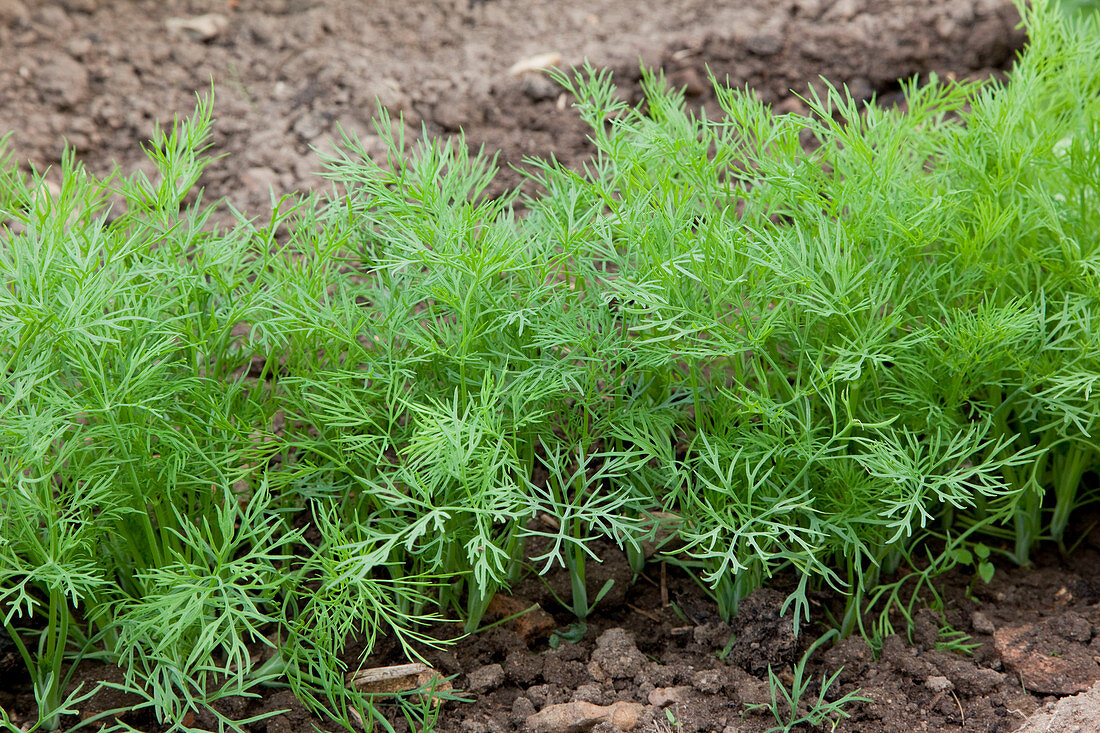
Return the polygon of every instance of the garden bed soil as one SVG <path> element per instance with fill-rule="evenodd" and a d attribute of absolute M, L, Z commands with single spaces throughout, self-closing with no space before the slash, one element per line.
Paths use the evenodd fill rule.
<path fill-rule="evenodd" d="M 13 158 L 42 168 L 59 162 L 65 139 L 94 172 L 105 173 L 114 165 L 151 172 L 139 143 L 149 138 L 155 124 L 192 111 L 196 94 L 214 90 L 216 123 L 213 153 L 227 156 L 211 165 L 202 181 L 208 201 L 224 196 L 237 208 L 256 214 L 276 195 L 321 185 L 319 154 L 341 130 L 360 136 L 368 152 L 383 153 L 372 126 L 378 100 L 403 120 L 409 134 L 451 135 L 463 130 L 471 146 L 500 152 L 503 169 L 494 191 L 517 185 L 524 156 L 551 156 L 575 166 L 591 154 L 586 129 L 556 86 L 540 73 L 512 74 L 514 65 L 542 54 L 557 56 L 564 67 L 588 61 L 613 70 L 625 96 L 640 100 L 639 66 L 659 67 L 694 103 L 714 108 L 706 73 L 737 87 L 747 85 L 783 111 L 802 108 L 790 89 L 802 93 L 820 76 L 848 85 L 855 97 L 896 96 L 899 79 L 932 72 L 981 77 L 1005 68 L 1023 41 L 1016 12 L 1007 0 L 771 0 L 631 2 L 616 0 L 171 0 L 0 0 L 0 135 L 10 129 Z"/>
<path fill-rule="evenodd" d="M 670 566 L 652 563 L 635 583 L 623 555 L 611 547 L 599 547 L 605 562 L 588 567 L 591 587 L 617 581 L 589 619 L 585 637 L 552 645 L 554 630 L 566 631 L 575 620 L 556 599 L 569 597 L 569 577 L 559 569 L 542 578 L 528 576 L 496 604 L 498 615 L 539 606 L 533 611 L 441 649 L 419 649 L 432 668 L 450 679 L 465 701 L 443 703 L 436 728 L 440 733 L 481 733 L 572 730 L 562 722 L 578 718 L 578 702 L 605 707 L 630 705 L 636 731 L 763 733 L 776 722 L 766 708 L 771 702 L 768 667 L 789 686 L 793 665 L 825 627 L 819 623 L 826 609 L 840 611 L 840 599 L 825 593 L 813 596 L 813 621 L 796 636 L 790 616 L 780 613 L 786 587 L 784 578 L 746 598 L 732 624 L 726 624 L 694 579 Z M 1100 529 L 1093 529 L 1068 559 L 1053 549 L 1042 552 L 1027 569 L 1000 564 L 990 584 L 977 580 L 971 570 L 953 570 L 937 582 L 943 610 L 932 610 L 926 596 L 918 605 L 911 639 L 903 633 L 887 637 L 877 655 L 858 634 L 814 655 L 805 670 L 813 681 L 802 701 L 816 701 L 822 678 L 840 672 L 826 699 L 856 692 L 869 701 L 850 703 L 836 730 L 875 733 L 952 730 L 997 733 L 1012 731 L 1085 732 L 1100 730 L 1100 586 Z M 341 730 L 310 715 L 288 690 L 269 689 L 253 700 L 232 699 L 218 706 L 223 713 L 239 718 L 284 711 L 247 729 L 260 733 L 303 733 L 314 729 Z M 33 712 L 33 697 L 24 684 L 0 692 L 0 702 L 18 724 Z M 393 639 L 383 639 L 364 663 L 365 669 L 409 662 Z M 84 716 L 134 703 L 108 690 L 81 707 Z M 86 664 L 77 678 L 88 683 L 119 677 L 117 669 Z M 951 637 L 943 629 L 965 633 L 969 652 L 944 647 Z M 440 623 L 431 630 L 440 639 L 460 637 L 460 626 Z M 139 730 L 158 730 L 149 716 L 131 715 L 125 721 Z M 351 642 L 346 656 L 353 669 L 363 647 Z M 398 731 L 409 730 L 392 707 L 385 707 Z M 606 722 L 591 729 L 611 733 L 620 729 Z M 192 724 L 214 726 L 216 722 L 199 714 Z M 559 724 L 543 728 L 541 721 L 557 719 Z"/>
<path fill-rule="evenodd" d="M 512 73 L 515 63 L 552 53 L 563 67 L 587 60 L 613 69 L 625 97 L 640 100 L 639 64 L 661 68 L 692 104 L 714 111 L 706 74 L 751 88 L 781 111 L 804 109 L 795 95 L 821 75 L 848 86 L 858 98 L 898 99 L 898 79 L 932 72 L 977 78 L 1002 72 L 1023 42 L 1011 4 L 997 0 L 743 0 L 727 3 L 687 0 L 645 4 L 602 1 L 462 0 L 184 0 L 160 3 L 137 0 L 0 0 L 0 133 L 12 130 L 9 148 L 15 159 L 42 168 L 58 163 L 65 138 L 92 171 L 150 169 L 139 146 L 156 124 L 191 112 L 195 93 L 215 90 L 215 160 L 202 179 L 208 200 L 224 196 L 231 205 L 257 215 L 276 195 L 321 186 L 319 154 L 341 130 L 360 136 L 367 151 L 380 156 L 383 144 L 370 127 L 377 99 L 402 118 L 410 135 L 452 136 L 462 130 L 471 144 L 499 154 L 504 168 L 493 192 L 519 184 L 524 156 L 551 156 L 578 166 L 592 153 L 585 128 L 560 92 L 540 73 Z M 424 656 L 471 700 L 442 706 L 438 727 L 443 733 L 539 729 L 549 714 L 575 715 L 593 708 L 553 708 L 562 703 L 637 703 L 636 730 L 763 731 L 775 721 L 751 706 L 769 704 L 768 666 L 788 682 L 792 666 L 823 627 L 812 622 L 796 637 L 790 618 L 780 615 L 784 579 L 746 599 L 730 627 L 694 581 L 671 566 L 651 565 L 635 584 L 620 554 L 604 547 L 605 562 L 589 569 L 593 589 L 611 577 L 617 581 L 591 617 L 583 640 L 550 646 L 548 634 L 573 622 L 553 598 L 569 595 L 564 573 L 522 581 L 502 603 L 543 609 Z M 959 730 L 1012 732 L 1036 715 L 1028 730 L 1098 730 L 1096 682 L 1100 675 L 1100 536 L 1095 530 L 1068 558 L 1047 550 L 1028 568 L 1000 567 L 988 586 L 959 570 L 943 578 L 944 614 L 920 610 L 911 639 L 889 637 L 877 657 L 858 635 L 814 656 L 809 668 L 815 680 L 842 669 L 832 695 L 859 690 L 872 702 L 850 704 L 844 731 Z M 286 690 L 272 690 L 255 700 L 229 702 L 224 712 L 241 717 L 284 708 L 288 711 L 250 728 L 261 733 L 297 733 L 328 726 L 310 717 Z M 1 661 L 0 703 L 19 724 L 33 713 L 32 697 L 16 668 Z M 969 656 L 944 648 L 943 625 L 968 634 L 977 645 Z M 367 665 L 405 663 L 394 643 L 384 640 Z M 104 693 L 83 714 L 125 703 Z M 88 665 L 80 672 L 89 682 L 118 672 Z M 814 610 L 818 617 L 837 600 L 821 595 Z M 439 625 L 440 636 L 457 636 L 456 626 Z M 134 719 L 137 728 L 153 730 L 150 720 Z"/>

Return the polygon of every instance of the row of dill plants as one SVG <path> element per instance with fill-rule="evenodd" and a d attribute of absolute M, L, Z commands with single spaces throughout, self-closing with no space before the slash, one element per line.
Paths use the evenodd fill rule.
<path fill-rule="evenodd" d="M 691 112 L 658 75 L 645 76 L 645 105 L 625 105 L 605 72 L 557 74 L 591 128 L 596 153 L 581 171 L 530 160 L 527 192 L 487 198 L 495 161 L 454 141 L 406 142 L 383 110 L 378 133 L 391 144 L 388 161 L 371 162 L 355 139 L 345 139 L 325 163 L 333 192 L 278 201 L 270 219 L 219 229 L 194 189 L 208 154 L 211 100 L 147 147 L 158 175 L 97 180 L 67 155 L 59 192 L 5 162 L 0 187 L 0 525 L 0 617 L 34 684 L 41 728 L 104 726 L 114 713 L 72 719 L 95 689 L 68 685 L 79 662 L 120 665 L 123 679 L 106 684 L 135 694 L 154 718 L 181 731 L 194 710 L 234 729 L 218 700 L 286 684 L 312 709 L 353 727 L 354 716 L 376 717 L 372 698 L 345 686 L 351 638 L 369 651 L 380 634 L 422 643 L 422 621 L 439 613 L 478 629 L 490 598 L 522 575 L 564 565 L 573 580 L 569 609 L 583 621 L 607 590 L 585 582 L 597 538 L 621 547 L 638 573 L 654 557 L 684 567 L 712 592 L 724 616 L 779 570 L 799 579 L 786 610 L 804 624 L 811 590 L 830 588 L 849 599 L 846 614 L 828 620 L 844 633 L 890 634 L 890 608 L 907 614 L 907 588 L 962 562 L 988 578 L 990 556 L 1024 563 L 1041 539 L 1064 544 L 1073 510 L 1095 498 L 1100 367 L 1100 37 L 1094 23 L 1070 22 L 1039 3 L 1026 12 L 1031 42 L 1007 82 L 910 82 L 900 108 L 865 106 L 826 84 L 806 98 L 809 114 L 775 114 L 748 92 L 717 86 L 718 117 Z M 409 701 L 405 715 L 425 727 L 436 709 Z"/>

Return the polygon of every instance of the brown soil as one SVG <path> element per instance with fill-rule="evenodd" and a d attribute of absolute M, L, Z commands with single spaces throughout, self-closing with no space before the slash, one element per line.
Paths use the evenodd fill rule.
<path fill-rule="evenodd" d="M 532 715 L 563 710 L 553 706 L 580 701 L 601 705 L 635 703 L 640 713 L 634 731 L 763 733 L 776 723 L 766 709 L 772 698 L 766 679 L 769 666 L 789 686 L 793 664 L 825 627 L 813 622 L 796 637 L 789 616 L 780 615 L 785 578 L 748 596 L 732 624 L 726 624 L 694 580 L 671 567 L 651 564 L 635 584 L 622 554 L 612 548 L 599 547 L 604 563 L 588 568 L 591 588 L 617 581 L 588 622 L 588 631 L 579 642 L 551 645 L 552 629 L 566 630 L 575 619 L 555 598 L 568 597 L 568 579 L 561 570 L 519 582 L 508 601 L 521 610 L 538 603 L 543 609 L 439 650 L 420 650 L 438 672 L 451 677 L 467 702 L 445 702 L 439 716 L 439 733 L 483 733 L 538 730 Z M 1033 714 L 1036 720 L 1026 731 L 1100 731 L 1100 685 L 1075 698 L 1067 697 L 1090 689 L 1100 676 L 1100 532 L 1094 529 L 1068 561 L 1054 551 L 1043 552 L 1028 569 L 1001 565 L 988 585 L 967 572 L 954 570 L 937 583 L 944 604 L 936 612 L 920 601 L 911 639 L 901 635 L 887 637 L 877 655 L 858 634 L 814 655 L 806 669 L 813 682 L 803 700 L 816 701 L 822 678 L 840 672 L 826 699 L 855 691 L 870 700 L 845 706 L 852 718 L 841 721 L 836 730 L 882 733 L 901 731 L 1017 731 Z M 257 733 L 306 733 L 314 728 L 340 730 L 309 715 L 288 691 L 270 690 L 254 700 L 233 699 L 219 706 L 223 713 L 242 718 L 280 709 L 289 711 L 249 728 Z M 0 703 L 18 723 L 33 712 L 33 698 L 24 683 L 0 692 Z M 362 665 L 367 668 L 408 662 L 394 641 L 385 638 Z M 84 715 L 129 704 L 120 694 L 107 691 L 82 708 Z M 966 634 L 970 653 L 944 649 L 944 627 Z M 118 670 L 89 665 L 78 676 L 82 680 L 118 679 Z M 134 714 L 125 721 L 140 730 L 158 730 L 150 718 Z M 456 625 L 438 624 L 432 630 L 439 639 L 461 635 Z M 840 600 L 821 593 L 815 599 L 819 612 Z M 351 643 L 346 657 L 354 670 L 361 647 Z M 409 729 L 390 709 L 397 732 Z M 192 723 L 209 726 L 216 722 L 199 715 Z M 593 730 L 611 733 L 620 729 L 607 725 Z M 669 712 L 680 728 L 667 727 Z M 533 616 L 553 621 L 547 624 L 531 622 Z M 1052 705 L 1063 697 L 1066 710 Z"/>
<path fill-rule="evenodd" d="M 369 152 L 382 149 L 370 125 L 377 100 L 402 116 L 410 134 L 450 135 L 462 130 L 473 145 L 500 152 L 502 165 L 521 166 L 525 155 L 553 156 L 577 166 L 590 154 L 585 129 L 558 90 L 540 75 L 510 75 L 511 65 L 534 54 L 557 52 L 566 66 L 588 60 L 613 69 L 626 97 L 639 99 L 639 63 L 658 67 L 699 106 L 713 106 L 705 73 L 752 88 L 783 111 L 801 106 L 792 94 L 822 74 L 860 97 L 895 97 L 898 79 L 931 72 L 981 77 L 1004 69 L 1022 43 L 1014 10 L 1003 0 L 739 0 L 727 3 L 687 0 L 647 4 L 570 0 L 173 0 L 0 0 L 0 134 L 10 129 L 13 156 L 40 168 L 57 163 L 66 138 L 93 171 L 149 169 L 139 147 L 155 124 L 190 112 L 195 94 L 214 86 L 217 118 L 214 153 L 228 156 L 212 164 L 203 180 L 208 199 L 224 196 L 236 207 L 257 214 L 274 194 L 318 186 L 319 154 L 340 128 L 360 136 Z M 771 700 L 766 680 L 769 665 L 783 678 L 822 628 L 812 623 L 799 637 L 780 612 L 784 580 L 747 598 L 731 628 L 693 580 L 669 567 L 651 566 L 635 584 L 619 554 L 606 549 L 604 563 L 589 570 L 592 588 L 617 580 L 592 617 L 583 640 L 551 648 L 539 624 L 503 625 L 426 658 L 473 701 L 444 705 L 439 731 L 526 731 L 559 702 L 640 703 L 638 730 L 763 731 L 775 722 L 763 712 L 748 710 Z M 842 731 L 960 730 L 1012 731 L 1046 703 L 1081 692 L 1100 677 L 1100 535 L 1094 533 L 1069 560 L 1048 552 L 1027 569 L 1000 568 L 989 586 L 959 572 L 944 578 L 944 613 L 920 610 L 911 641 L 890 636 L 877 655 L 857 636 L 814 656 L 809 668 L 815 679 L 843 668 L 830 696 L 860 689 L 872 702 L 851 704 Z M 258 700 L 228 703 L 225 712 L 240 717 L 285 707 L 291 711 L 250 728 L 257 733 L 301 733 L 326 724 L 309 717 L 288 692 L 274 690 Z M 565 576 L 551 574 L 544 583 L 531 577 L 512 590 L 521 603 L 539 603 L 562 629 L 573 621 L 549 591 L 568 596 Z M 26 683 L 0 649 L 0 703 L 18 724 L 34 712 Z M 971 635 L 977 646 L 970 656 L 942 649 L 944 625 Z M 404 663 L 393 644 L 383 642 L 366 665 Z M 177 19 L 209 14 L 209 30 L 169 30 Z M 521 175 L 505 167 L 496 190 L 519 183 Z M 90 680 L 118 673 L 89 666 L 82 674 Z M 123 703 L 103 694 L 87 711 Z M 134 719 L 138 729 L 154 730 L 150 720 Z M 819 611 L 836 602 L 822 595 Z"/>
<path fill-rule="evenodd" d="M 1008 0 L 736 0 L 677 0 L 641 4 L 611 0 L 188 0 L 0 0 L 0 134 L 12 129 L 11 150 L 16 159 L 42 167 L 58 162 L 64 138 L 97 173 L 117 162 L 126 170 L 149 167 L 138 144 L 149 137 L 154 125 L 191 112 L 195 94 L 215 89 L 215 153 L 227 155 L 204 178 L 208 199 L 224 196 L 235 206 L 254 213 L 269 202 L 268 186 L 279 194 L 318 184 L 319 156 L 340 127 L 361 137 L 368 152 L 382 149 L 372 127 L 377 100 L 404 119 L 409 133 L 450 134 L 463 129 L 471 145 L 501 152 L 501 186 L 515 186 L 520 177 L 506 168 L 531 155 L 553 155 L 571 165 L 590 155 L 586 130 L 555 86 L 539 75 L 512 76 L 508 70 L 518 61 L 542 53 L 560 53 L 563 66 L 589 61 L 613 69 L 625 95 L 638 99 L 639 63 L 665 69 L 671 81 L 702 105 L 711 102 L 705 70 L 736 85 L 751 85 L 765 100 L 796 109 L 790 93 L 822 75 L 864 97 L 896 91 L 898 79 L 931 72 L 976 75 L 1003 68 L 1023 41 Z M 216 13 L 205 40 L 186 30 L 169 30 L 172 20 Z"/>

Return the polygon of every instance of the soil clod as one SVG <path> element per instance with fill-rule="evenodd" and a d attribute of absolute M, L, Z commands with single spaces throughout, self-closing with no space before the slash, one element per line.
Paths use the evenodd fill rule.
<path fill-rule="evenodd" d="M 466 689 L 475 693 L 483 693 L 491 691 L 499 687 L 505 680 L 504 670 L 500 664 L 490 664 L 476 669 L 470 672 L 467 676 Z"/>
<path fill-rule="evenodd" d="M 1042 694 L 1071 695 L 1083 692 L 1100 679 L 1100 665 L 1089 651 L 1080 645 L 1072 643 L 1051 631 L 1049 622 L 1000 628 L 994 635 L 994 643 L 1006 667 L 1019 676 L 1025 690 Z"/>
<path fill-rule="evenodd" d="M 798 638 L 795 634 L 793 620 L 790 613 L 784 615 L 782 611 L 785 595 L 772 588 L 760 588 L 742 600 L 733 623 L 733 630 L 736 637 L 729 656 L 731 662 L 756 675 L 766 674 L 769 667 L 777 669 L 794 661 L 797 652 Z"/>
<path fill-rule="evenodd" d="M 639 673 L 647 661 L 638 649 L 632 635 L 621 627 L 607 630 L 596 639 L 596 649 L 592 655 L 592 662 L 608 677 L 615 679 L 632 679 Z M 593 674 L 594 678 L 599 679 L 599 671 Z"/>

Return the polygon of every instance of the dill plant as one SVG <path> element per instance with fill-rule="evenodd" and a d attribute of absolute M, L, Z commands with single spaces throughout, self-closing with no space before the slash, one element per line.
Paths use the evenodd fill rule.
<path fill-rule="evenodd" d="M 0 617 L 28 668 L 39 707 L 38 727 L 53 729 L 95 690 L 67 691 L 73 672 L 84 658 L 124 666 L 123 690 L 137 694 L 158 722 L 179 728 L 189 712 L 205 709 L 232 727 L 213 705 L 222 696 L 244 694 L 271 677 L 253 666 L 248 645 L 263 644 L 273 628 L 286 624 L 286 601 L 307 570 L 291 560 L 290 548 L 300 539 L 286 512 L 302 503 L 293 495 L 273 496 L 265 469 L 277 456 L 279 445 L 262 439 L 279 407 L 267 382 L 244 378 L 253 355 L 273 354 L 286 339 L 262 274 L 271 253 L 261 232 L 249 224 L 223 232 L 206 226 L 211 212 L 191 190 L 207 160 L 203 154 L 210 133 L 212 101 L 205 98 L 191 117 L 156 135 L 147 150 L 158 169 L 154 178 L 94 180 L 68 153 L 62 163 L 60 192 L 50 192 L 40 174 L 24 176 L 6 167 L 3 182 L 0 311 L 0 471 Z M 112 193 L 125 201 L 120 209 L 108 211 Z"/>
<path fill-rule="evenodd" d="M 248 474 L 243 466 L 257 456 L 250 425 L 263 421 L 263 408 L 242 382 L 225 379 L 244 359 L 232 331 L 236 322 L 253 319 L 259 298 L 242 239 L 208 233 L 203 225 L 210 211 L 182 203 L 204 163 L 202 148 L 210 127 L 210 103 L 203 103 L 192 118 L 154 139 L 149 153 L 160 169 L 157 179 L 93 180 L 68 153 L 62 165 L 60 193 L 50 193 L 40 175 L 6 177 L 3 216 L 7 222 L 0 259 L 5 285 L 0 294 L 4 428 L 0 440 L 0 463 L 4 465 L 2 586 L 4 623 L 32 672 L 42 726 L 59 726 L 68 662 L 93 651 L 138 662 L 127 669 L 128 682 L 141 675 L 154 689 L 165 657 L 152 651 L 161 630 L 174 624 L 174 601 L 160 593 L 171 573 L 199 564 L 211 580 L 221 572 L 210 565 L 212 545 L 228 541 L 225 511 L 236 506 L 228 488 Z M 189 621 L 219 635 L 212 623 L 221 611 L 215 602 Z M 126 199 L 126 212 L 111 221 L 106 197 L 114 191 Z M 201 658 L 222 641 L 195 636 L 194 652 Z M 27 617 L 44 619 L 41 630 L 21 632 L 16 626 Z M 231 613 L 222 629 L 231 635 L 243 632 Z M 144 646 L 136 659 L 122 648 Z M 160 714 L 180 713 L 170 705 L 161 705 Z M 231 583 L 241 581 L 232 571 L 222 578 Z M 245 532 L 263 533 L 263 526 L 247 526 Z"/>
<path fill-rule="evenodd" d="M 596 538 L 622 547 L 640 572 L 643 542 L 665 537 L 661 558 L 685 567 L 713 592 L 723 614 L 780 570 L 796 574 L 787 609 L 805 622 L 811 589 L 830 587 L 849 599 L 838 630 L 883 635 L 914 607 L 902 588 L 927 585 L 938 571 L 996 554 L 1023 563 L 1041 539 L 1064 543 L 1073 510 L 1094 498 L 1100 345 L 1096 323 L 1100 157 L 1100 37 L 1094 19 L 1067 20 L 1041 2 L 1023 11 L 1032 41 L 1007 81 L 957 82 L 933 77 L 907 83 L 904 109 L 860 105 L 833 85 L 807 96 L 809 115 L 776 115 L 747 91 L 716 85 L 719 116 L 692 112 L 658 74 L 645 74 L 645 106 L 625 105 L 607 73 L 588 68 L 557 75 L 592 128 L 595 157 L 580 171 L 530 160 L 531 193 L 486 198 L 496 161 L 458 141 L 405 141 L 383 110 L 378 122 L 390 159 L 376 163 L 349 137 L 325 161 L 332 192 L 276 202 L 271 218 L 217 230 L 194 188 L 205 162 L 212 104 L 156 136 L 148 149 L 158 174 L 96 181 L 67 155 L 59 194 L 6 164 L 0 182 L 0 419 L 0 613 L 34 681 L 41 727 L 56 728 L 90 690 L 68 691 L 69 674 L 83 658 L 124 665 L 123 683 L 161 723 L 181 730 L 189 712 L 206 709 L 224 728 L 242 725 L 217 712 L 219 698 L 286 684 L 313 710 L 352 727 L 356 719 L 383 721 L 372 697 L 348 688 L 349 641 L 395 634 L 411 657 L 436 614 L 455 615 L 474 631 L 494 594 L 528 571 L 563 566 L 573 579 L 568 607 L 582 621 L 608 590 L 587 584 Z"/>

